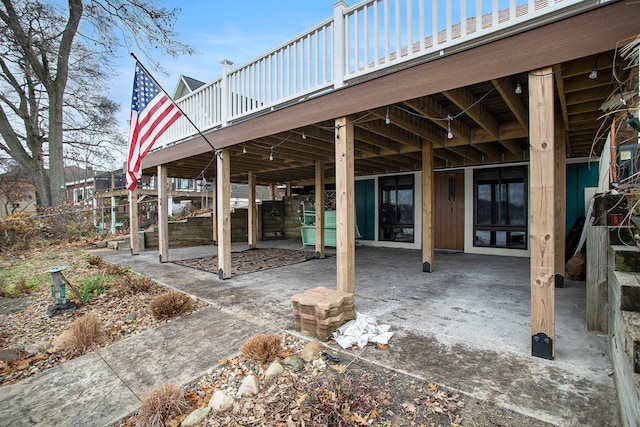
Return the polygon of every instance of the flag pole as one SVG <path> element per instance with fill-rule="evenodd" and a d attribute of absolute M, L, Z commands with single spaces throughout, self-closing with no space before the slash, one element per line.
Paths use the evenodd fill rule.
<path fill-rule="evenodd" d="M 211 143 L 207 138 L 199 129 L 195 124 L 186 114 L 182 109 L 166 91 L 143 64 L 139 60 L 133 52 L 130 52 L 131 55 L 147 74 L 171 101 L 174 105 L 194 128 L 200 136 L 204 137 L 203 138 L 212 149 L 212 150 L 216 151 L 215 147 Z"/>

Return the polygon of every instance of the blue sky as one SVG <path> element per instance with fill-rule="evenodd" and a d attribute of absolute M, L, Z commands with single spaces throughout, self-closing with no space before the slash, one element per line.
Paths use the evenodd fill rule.
<path fill-rule="evenodd" d="M 182 40 L 187 42 L 198 51 L 197 55 L 174 58 L 168 56 L 154 57 L 163 67 L 167 75 L 151 70 L 154 76 L 169 94 L 172 94 L 181 74 L 206 82 L 212 81 L 221 75 L 221 61 L 226 58 L 234 63 L 234 67 L 242 65 L 276 47 L 333 15 L 333 5 L 336 0 L 236 0 L 232 1 L 216 0 L 170 0 L 163 3 L 168 7 L 178 7 L 182 9 L 178 17 L 175 27 Z M 122 57 L 118 64 L 117 75 L 112 82 L 109 96 L 121 105 L 119 119 L 122 123 L 122 128 L 126 130 L 131 100 L 134 68 L 134 59 L 124 51 Z M 140 60 L 144 62 L 141 52 L 134 51 Z M 348 3 L 352 6 L 356 1 Z"/>

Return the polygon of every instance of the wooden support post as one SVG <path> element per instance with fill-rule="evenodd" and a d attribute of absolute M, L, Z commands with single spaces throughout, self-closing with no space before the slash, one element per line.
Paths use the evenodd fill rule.
<path fill-rule="evenodd" d="M 554 344 L 555 268 L 555 202 L 556 166 L 554 140 L 554 100 L 552 68 L 548 67 L 529 74 L 530 153 L 530 231 L 531 253 L 530 262 L 531 284 L 531 319 L 532 355 L 553 360 L 555 350 Z"/>
<path fill-rule="evenodd" d="M 270 185 L 269 183 L 269 200 L 274 201 L 272 200 L 276 200 L 275 186 L 272 182 Z"/>
<path fill-rule="evenodd" d="M 220 151 L 217 160 L 217 182 L 218 236 L 218 269 L 219 279 L 226 279 L 231 277 L 231 227 L 230 204 L 231 193 L 230 170 L 230 155 L 228 149 Z"/>
<path fill-rule="evenodd" d="M 433 272 L 434 248 L 434 217 L 433 213 L 434 197 L 434 162 L 433 147 L 430 141 L 423 140 L 422 143 L 422 268 L 423 272 Z"/>
<path fill-rule="evenodd" d="M 248 233 L 248 244 L 251 248 L 255 248 L 257 243 L 257 235 L 256 212 L 256 196 L 255 179 L 255 175 L 251 170 L 248 173 Z"/>
<path fill-rule="evenodd" d="M 609 230 L 607 226 L 587 226 L 586 242 L 587 248 L 586 253 L 587 257 L 586 264 L 586 322 L 587 330 L 592 331 L 596 331 L 604 333 L 608 333 L 608 317 L 607 313 L 608 301 L 608 281 L 607 274 L 608 264 Z"/>
<path fill-rule="evenodd" d="M 555 180 L 555 225 L 556 229 L 555 238 L 555 287 L 564 287 L 565 275 L 565 246 L 566 224 L 566 134 L 564 126 L 562 113 L 555 116 Z"/>
<path fill-rule="evenodd" d="M 355 289 L 355 207 L 354 184 L 354 127 L 347 117 L 336 119 L 335 163 L 336 185 L 336 251 L 337 285 L 338 290 L 349 293 L 354 293 Z"/>
<path fill-rule="evenodd" d="M 324 170 L 324 162 L 320 160 L 315 160 L 315 218 L 316 226 L 315 253 L 317 259 L 325 259 L 325 244 L 324 233 L 325 229 L 324 218 L 324 185 L 325 181 Z"/>
<path fill-rule="evenodd" d="M 138 189 L 136 185 L 136 188 L 129 192 L 129 219 L 130 239 L 130 243 L 131 255 L 139 255 L 139 240 L 138 207 Z"/>
<path fill-rule="evenodd" d="M 212 240 L 214 245 L 217 245 L 218 238 L 218 234 L 217 209 L 217 180 L 213 178 L 212 183 L 212 208 L 211 212 L 212 220 Z"/>
<path fill-rule="evenodd" d="M 159 247 L 159 261 L 162 263 L 169 261 L 168 228 L 168 210 L 167 165 L 158 165 L 157 169 L 158 183 L 158 202 L 159 206 L 158 213 L 158 225 Z"/>
<path fill-rule="evenodd" d="M 291 182 L 287 182 L 286 185 L 286 193 L 285 193 L 287 197 L 291 197 L 292 195 L 292 184 Z"/>

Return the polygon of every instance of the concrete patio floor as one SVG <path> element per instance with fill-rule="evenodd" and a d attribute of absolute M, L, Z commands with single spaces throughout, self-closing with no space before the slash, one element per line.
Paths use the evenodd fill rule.
<path fill-rule="evenodd" d="M 570 426 L 616 426 L 620 424 L 606 336 L 585 331 L 585 283 L 570 280 L 555 292 L 556 359 L 552 361 L 530 357 L 530 304 L 529 259 L 453 253 L 436 253 L 433 273 L 421 272 L 421 251 L 360 246 L 356 251 L 356 311 L 376 317 L 379 323 L 390 323 L 395 334 L 390 351 L 365 348 L 361 358 L 426 379 L 436 381 L 445 386 L 555 425 Z M 277 329 L 294 329 L 290 296 L 316 286 L 335 288 L 336 267 L 334 257 L 237 276 L 223 281 L 213 274 L 170 263 L 159 264 L 157 250 L 150 249 L 133 257 L 126 251 L 99 250 L 99 255 L 108 261 L 128 266 L 165 284 L 195 295 L 215 306 L 244 315 L 253 314 Z M 170 249 L 169 261 L 216 255 L 216 246 Z M 258 247 L 301 249 L 300 241 L 267 241 L 258 243 Z M 233 244 L 234 252 L 249 249 L 245 244 Z"/>

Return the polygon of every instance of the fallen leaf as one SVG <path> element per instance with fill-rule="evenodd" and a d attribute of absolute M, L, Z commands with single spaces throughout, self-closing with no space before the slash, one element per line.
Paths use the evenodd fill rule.
<path fill-rule="evenodd" d="M 331 369 L 332 368 L 338 372 L 343 373 L 346 371 L 346 366 L 344 365 L 331 365 Z"/>
<path fill-rule="evenodd" d="M 368 425 L 368 420 L 365 418 L 356 413 L 355 413 L 349 417 L 351 420 L 361 425 Z"/>
<path fill-rule="evenodd" d="M 416 411 L 416 406 L 412 403 L 408 403 L 406 402 L 402 404 L 402 405 L 405 410 L 410 413 L 415 413 Z"/>
<path fill-rule="evenodd" d="M 390 346 L 387 344 L 382 344 L 378 343 L 377 346 L 378 349 L 381 350 L 390 350 Z"/>
<path fill-rule="evenodd" d="M 438 385 L 430 381 L 428 386 L 428 390 L 431 391 L 437 392 L 438 390 Z"/>
<path fill-rule="evenodd" d="M 302 406 L 304 402 L 308 397 L 308 395 L 306 394 L 301 394 L 303 395 L 299 395 L 298 399 L 296 399 L 296 403 L 298 407 L 302 407 Z"/>

